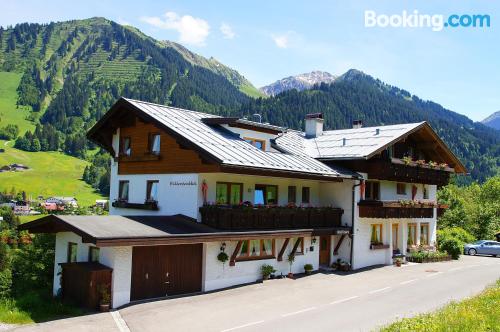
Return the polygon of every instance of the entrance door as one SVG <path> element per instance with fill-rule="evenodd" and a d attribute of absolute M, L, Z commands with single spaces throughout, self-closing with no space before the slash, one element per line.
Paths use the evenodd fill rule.
<path fill-rule="evenodd" d="M 201 290 L 202 266 L 202 244 L 192 244 L 188 245 L 180 245 L 150 246 L 133 247 L 132 257 L 131 294 L 131 300 L 136 300 L 197 292 Z"/>
<path fill-rule="evenodd" d="M 397 224 L 392 224 L 392 244 L 393 250 L 395 250 L 399 249 L 398 232 L 399 225 Z"/>
<path fill-rule="evenodd" d="M 327 265 L 327 267 L 330 263 L 330 259 L 331 241 L 331 236 L 320 236 L 320 244 L 319 257 L 319 261 L 320 265 Z"/>

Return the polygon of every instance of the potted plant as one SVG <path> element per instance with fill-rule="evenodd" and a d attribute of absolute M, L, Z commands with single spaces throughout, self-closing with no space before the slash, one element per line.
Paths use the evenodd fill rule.
<path fill-rule="evenodd" d="M 339 270 L 348 272 L 350 268 L 350 264 L 349 263 L 345 261 L 341 261 L 339 265 Z"/>
<path fill-rule="evenodd" d="M 227 261 L 229 258 L 227 254 L 223 251 L 222 251 L 217 255 L 217 259 L 224 265 Z"/>
<path fill-rule="evenodd" d="M 100 310 L 101 312 L 105 312 L 109 311 L 110 307 L 111 297 L 109 290 L 109 285 L 100 285 L 98 289 L 99 289 L 100 299 L 99 303 L 100 305 Z"/>
<path fill-rule="evenodd" d="M 405 165 L 410 165 L 412 162 L 412 158 L 409 156 L 404 156 L 402 159 Z"/>
<path fill-rule="evenodd" d="M 295 259 L 295 255 L 294 253 L 290 253 L 288 256 L 288 260 L 290 267 L 290 273 L 289 271 L 288 276 L 289 278 L 293 278 L 292 267 L 293 263 Z"/>
<path fill-rule="evenodd" d="M 395 259 L 395 264 L 397 267 L 401 267 L 402 263 L 402 259 L 398 257 L 398 258 Z"/>
<path fill-rule="evenodd" d="M 307 275 L 311 275 L 313 269 L 313 265 L 311 264 L 305 264 L 304 266 L 305 274 Z"/>
<path fill-rule="evenodd" d="M 273 268 L 273 266 L 265 264 L 263 265 L 262 265 L 261 269 L 263 280 L 268 280 L 270 275 L 277 271 Z"/>

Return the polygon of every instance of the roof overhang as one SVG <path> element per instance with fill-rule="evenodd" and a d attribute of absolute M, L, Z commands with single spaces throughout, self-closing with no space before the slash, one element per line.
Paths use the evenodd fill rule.
<path fill-rule="evenodd" d="M 93 235 L 82 227 L 77 227 L 65 218 L 68 216 L 49 215 L 33 221 L 20 225 L 18 230 L 25 230 L 31 233 L 49 233 L 72 232 L 82 237 L 82 242 L 86 243 L 90 243 L 100 247 L 123 246 L 154 245 L 181 244 L 221 241 L 233 241 L 253 239 L 280 238 L 286 238 L 302 236 L 313 236 L 323 234 L 342 234 L 351 233 L 350 227 L 343 227 L 312 229 L 263 230 L 246 230 L 229 232 L 215 229 L 203 224 L 198 223 L 191 218 L 182 215 L 170 216 L 167 218 L 174 218 L 170 222 L 183 223 L 189 227 L 193 227 L 193 231 L 188 231 L 181 234 L 163 234 L 156 236 L 142 236 L 140 233 L 133 236 L 110 236 L 102 237 Z M 88 223 L 97 222 L 114 222 L 112 221 L 105 221 L 107 216 L 88 216 Z M 152 217 L 148 215 L 149 220 L 155 219 L 159 222 L 165 222 L 165 216 Z M 127 218 L 138 224 L 141 217 L 134 216 L 134 220 Z M 117 227 L 117 232 L 120 232 L 119 227 Z M 96 218 L 102 218 L 97 221 Z"/>
<path fill-rule="evenodd" d="M 211 117 L 207 118 L 203 118 L 201 121 L 208 125 L 220 125 L 224 124 L 229 126 L 234 127 L 256 131 L 276 135 L 285 132 L 286 128 L 273 125 L 265 123 L 260 123 L 236 117 Z"/>

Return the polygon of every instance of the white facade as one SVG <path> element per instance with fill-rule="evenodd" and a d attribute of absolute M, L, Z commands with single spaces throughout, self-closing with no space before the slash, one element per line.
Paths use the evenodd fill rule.
<path fill-rule="evenodd" d="M 228 261 L 224 265 L 216 259 L 220 251 L 221 242 L 212 242 L 204 244 L 204 282 L 203 291 L 209 291 L 219 289 L 241 284 L 252 283 L 262 278 L 261 267 L 265 264 L 272 265 L 277 271 L 274 275 L 287 275 L 290 271 L 290 265 L 287 259 L 288 255 L 292 250 L 294 244 L 291 240 L 283 256 L 283 261 L 279 262 L 277 258 L 242 261 L 236 261 L 235 266 L 229 266 Z M 313 245 L 311 237 L 304 237 L 304 254 L 296 254 L 291 273 L 304 273 L 304 264 L 312 264 L 315 271 L 319 266 L 319 258 L 318 254 L 319 250 L 318 241 Z M 277 256 L 285 240 L 283 239 L 275 239 L 275 255 Z M 233 252 L 237 242 L 231 241 L 226 243 L 226 251 L 229 255 Z"/>

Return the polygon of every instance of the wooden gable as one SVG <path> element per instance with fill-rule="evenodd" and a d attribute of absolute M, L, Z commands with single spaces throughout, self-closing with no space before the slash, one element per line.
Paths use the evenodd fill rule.
<path fill-rule="evenodd" d="M 183 146 L 171 135 L 152 123 L 151 124 L 137 117 L 132 126 L 120 127 L 120 144 L 123 144 L 123 138 L 128 137 L 131 141 L 131 156 L 119 155 L 118 174 L 154 174 L 177 173 L 191 173 L 214 172 L 220 171 L 219 165 L 206 160 L 196 151 L 188 147 Z M 149 153 L 150 134 L 160 134 L 160 154 L 156 156 Z"/>

